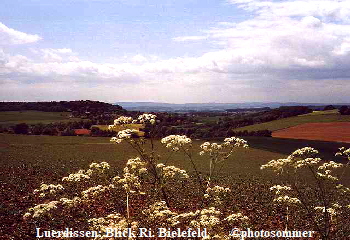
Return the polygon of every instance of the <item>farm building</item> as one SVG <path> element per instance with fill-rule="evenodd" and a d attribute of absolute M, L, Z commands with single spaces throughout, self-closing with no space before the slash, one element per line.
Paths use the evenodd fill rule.
<path fill-rule="evenodd" d="M 81 136 L 89 136 L 91 134 L 91 130 L 85 129 L 75 129 L 74 132 L 76 135 Z"/>

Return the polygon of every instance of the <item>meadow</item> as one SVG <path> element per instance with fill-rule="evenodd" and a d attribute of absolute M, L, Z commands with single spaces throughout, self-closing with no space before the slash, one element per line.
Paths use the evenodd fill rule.
<path fill-rule="evenodd" d="M 59 122 L 78 121 L 81 119 L 77 118 L 70 118 L 70 113 L 68 112 L 53 112 L 31 111 L 3 111 L 5 112 L 0 112 L 0 125 L 4 126 L 5 127 L 12 126 L 21 123 L 25 123 L 29 125 L 32 124 L 39 124 L 37 123 L 49 124 L 55 122 Z"/>

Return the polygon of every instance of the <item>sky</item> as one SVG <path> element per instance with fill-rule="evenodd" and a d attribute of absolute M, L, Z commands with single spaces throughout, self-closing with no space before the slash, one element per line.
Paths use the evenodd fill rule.
<path fill-rule="evenodd" d="M 109 102 L 131 101 L 179 103 L 193 103 L 284 102 L 339 103 L 350 102 L 350 0 L 187 0 L 1 0 L 0 15 L 0 101 L 29 101 L 94 100 Z"/>

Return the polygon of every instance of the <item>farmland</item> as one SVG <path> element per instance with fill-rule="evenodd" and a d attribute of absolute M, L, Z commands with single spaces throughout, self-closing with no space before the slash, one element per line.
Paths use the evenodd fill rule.
<path fill-rule="evenodd" d="M 288 128 L 275 131 L 272 135 L 273 137 L 286 138 L 300 139 L 319 140 L 328 141 L 345 142 L 350 143 L 350 122 L 333 122 L 329 123 L 307 123 L 295 126 Z"/>
<path fill-rule="evenodd" d="M 31 239 L 33 229 L 25 229 L 22 225 L 18 225 L 25 211 L 34 204 L 28 195 L 42 183 L 57 183 L 62 177 L 78 170 L 87 168 L 91 162 L 109 162 L 115 175 L 120 174 L 125 165 L 127 159 L 137 155 L 125 142 L 117 145 L 109 143 L 109 138 L 44 136 L 36 136 L 0 134 L 0 140 L 1 193 L 3 197 L 1 222 L 6 222 L 0 231 L 9 232 L 8 226 L 13 226 L 22 233 L 27 231 L 26 239 Z M 337 149 L 329 149 L 343 146 L 335 143 L 312 141 L 301 141 L 289 139 L 250 137 L 246 139 L 251 143 L 252 148 L 246 149 L 237 149 L 231 157 L 221 167 L 224 183 L 229 186 L 234 185 L 233 193 L 238 194 L 236 205 L 243 209 L 254 209 L 261 211 L 271 205 L 271 195 L 267 192 L 262 192 L 262 189 L 266 188 L 276 181 L 275 175 L 270 172 L 260 170 L 260 166 L 273 159 L 283 158 L 297 147 L 302 147 L 306 145 L 311 145 L 317 147 L 327 147 L 328 154 Z M 210 163 L 198 154 L 199 145 L 204 141 L 195 141 L 193 145 L 194 151 L 194 160 L 201 172 L 207 173 Z M 191 163 L 180 153 L 175 153 L 166 163 L 192 171 Z M 265 215 L 261 221 L 261 217 L 256 218 L 255 223 L 262 228 L 266 228 L 270 218 L 275 216 Z M 168 156 L 170 152 L 157 141 L 155 145 L 160 156 Z M 304 175 L 306 180 L 310 176 Z M 349 182 L 349 178 L 343 180 Z M 160 162 L 165 161 L 164 157 Z"/>
<path fill-rule="evenodd" d="M 5 112 L 0 112 L 0 125 L 5 126 L 9 126 L 19 124 L 19 123 L 36 124 L 40 123 L 47 124 L 55 122 L 59 122 L 78 121 L 81 119 L 77 118 L 70 118 L 70 113 L 68 112 L 52 112 L 32 111 L 3 111 Z"/>
<path fill-rule="evenodd" d="M 295 126 L 306 123 L 317 123 L 340 122 L 350 122 L 350 115 L 341 115 L 335 111 L 321 111 L 313 113 L 298 116 L 282 119 L 272 121 L 259 124 L 256 124 L 240 128 L 234 130 L 241 131 L 245 130 L 250 131 L 264 130 L 267 129 L 273 131 Z"/>
<path fill-rule="evenodd" d="M 1 215 L 5 218 L 1 222 L 7 221 L 6 227 L 17 223 L 24 213 L 33 203 L 28 200 L 23 202 L 24 198 L 42 183 L 54 183 L 59 181 L 63 176 L 81 169 L 87 168 L 91 162 L 100 162 L 105 161 L 110 163 L 115 174 L 120 173 L 124 167 L 128 158 L 135 157 L 136 153 L 124 143 L 119 145 L 111 144 L 108 138 L 74 137 L 42 136 L 11 135 L 7 134 L 0 134 L 0 149 L 1 185 L 1 194 L 3 197 Z M 248 179 L 263 178 L 268 181 L 272 179 L 273 175 L 264 173 L 260 170 L 260 166 L 270 160 L 276 158 L 280 158 L 286 155 L 257 149 L 243 149 L 237 151 L 225 164 L 223 170 L 225 175 L 229 175 L 236 179 Z M 183 154 L 173 154 L 168 163 L 192 171 L 189 161 L 184 160 Z M 209 163 L 202 158 L 196 153 L 194 158 L 199 167 L 200 171 L 207 172 Z M 170 152 L 157 142 L 156 146 L 159 150 L 160 155 L 167 156 Z M 202 141 L 196 141 L 193 148 L 198 149 Z M 9 231 L 9 229 L 0 229 L 4 231 Z"/>
<path fill-rule="evenodd" d="M 23 215 L 28 208 L 33 206 L 34 201 L 30 194 L 42 183 L 59 183 L 62 178 L 81 169 L 86 169 L 93 162 L 107 161 L 111 166 L 112 176 L 121 175 L 127 160 L 137 156 L 137 152 L 126 143 L 116 144 L 110 143 L 109 138 L 97 137 L 53 136 L 0 134 L 1 195 L 3 200 L 1 211 L 1 223 L 7 222 L 0 228 L 0 232 L 10 232 L 12 228 L 16 229 L 14 235 L 8 235 L 8 237 L 16 236 L 22 238 L 31 239 L 33 227 L 28 229 L 20 224 Z M 260 166 L 273 159 L 284 158 L 298 148 L 309 146 L 320 150 L 320 157 L 326 160 L 342 161 L 340 157 L 333 157 L 340 146 L 350 148 L 350 143 L 346 143 L 265 137 L 244 137 L 250 145 L 249 149 L 237 148 L 233 153 L 219 168 L 221 173 L 214 179 L 219 183 L 232 189 L 232 196 L 235 196 L 235 206 L 245 211 L 252 214 L 252 222 L 260 229 L 265 229 L 273 226 L 277 214 L 280 218 L 284 210 L 272 214 L 268 211 L 274 208 L 271 194 L 268 189 L 272 185 L 281 183 L 271 171 L 261 171 Z M 183 153 L 172 153 L 159 143 L 159 138 L 155 143 L 156 152 L 161 156 L 158 162 L 164 162 L 168 165 L 173 165 L 187 170 L 190 174 L 194 175 L 193 167 Z M 209 163 L 208 158 L 198 155 L 200 146 L 205 140 L 193 140 L 193 160 L 202 174 L 207 176 L 209 169 Z M 342 117 L 334 112 L 325 114 L 315 113 L 297 117 L 282 119 L 287 122 L 291 119 L 304 118 L 313 118 Z M 307 182 L 311 179 L 311 175 L 303 173 L 300 179 Z M 299 228 L 307 222 L 295 220 L 294 227 Z M 350 184 L 350 175 L 345 175 L 342 182 L 346 184 Z M 223 138 L 207 140 L 213 142 L 221 142 Z M 261 212 L 262 216 L 255 216 L 255 212 Z M 279 222 L 278 227 L 284 225 Z M 16 116 L 22 113 L 16 112 Z M 32 113 L 37 116 L 41 114 Z M 171 156 L 168 160 L 167 156 Z"/>

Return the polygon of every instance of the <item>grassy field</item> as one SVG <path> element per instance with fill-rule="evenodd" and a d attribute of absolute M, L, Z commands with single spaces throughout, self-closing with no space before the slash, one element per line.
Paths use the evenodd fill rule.
<path fill-rule="evenodd" d="M 124 143 L 116 145 L 109 142 L 109 138 L 77 137 L 39 136 L 18 135 L 0 134 L 0 152 L 1 156 L 0 165 L 3 168 L 35 168 L 36 170 L 51 171 L 58 175 L 66 174 L 88 166 L 92 162 L 96 162 L 107 161 L 118 170 L 122 170 L 127 160 L 131 157 L 136 156 L 136 152 Z M 247 175 L 256 174 L 260 173 L 259 166 L 272 159 L 285 156 L 277 152 L 271 152 L 266 150 L 256 149 L 243 149 L 237 151 L 228 162 L 224 172 L 228 174 L 243 172 L 237 168 L 243 167 L 248 169 Z M 197 163 L 202 171 L 208 170 L 208 163 L 203 161 L 203 157 L 199 156 L 199 146 L 204 141 L 194 141 L 193 148 L 194 159 Z M 172 164 L 191 170 L 190 162 L 184 160 L 183 154 L 175 153 L 167 163 Z M 155 145 L 160 155 L 166 157 L 170 152 L 157 141 Z"/>
<path fill-rule="evenodd" d="M 331 142 L 323 141 L 310 140 L 290 139 L 283 138 L 261 137 L 244 137 L 250 144 L 252 148 L 264 150 L 271 152 L 275 152 L 281 154 L 288 155 L 298 148 L 307 147 L 312 147 L 320 151 L 320 157 L 326 160 L 342 161 L 339 157 L 334 156 L 340 147 L 350 148 L 350 144 L 348 143 Z"/>
<path fill-rule="evenodd" d="M 47 124 L 55 122 L 80 121 L 79 120 L 81 119 L 77 118 L 69 118 L 70 113 L 68 112 L 51 112 L 31 111 L 8 111 L 4 112 L 0 112 L 0 125 L 5 126 L 9 126 L 25 122 L 25 123 L 30 124 L 35 124 L 40 123 Z"/>
<path fill-rule="evenodd" d="M 307 114 L 294 117 L 287 118 L 276 120 L 269 122 L 258 124 L 256 124 L 240 128 L 235 129 L 235 131 L 241 131 L 245 130 L 252 131 L 263 130 L 267 129 L 273 131 L 290 127 L 306 123 L 316 123 L 339 122 L 350 122 L 350 115 L 341 115 L 337 112 L 332 110 L 330 111 L 319 111 L 315 113 Z"/>

